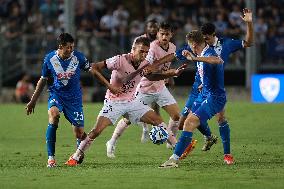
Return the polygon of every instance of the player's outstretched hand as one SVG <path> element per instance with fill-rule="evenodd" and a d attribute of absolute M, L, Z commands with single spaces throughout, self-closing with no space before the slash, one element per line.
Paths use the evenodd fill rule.
<path fill-rule="evenodd" d="M 243 16 L 239 16 L 241 17 L 243 21 L 248 22 L 252 22 L 252 11 L 249 9 L 245 8 L 244 10 L 243 8 Z"/>
<path fill-rule="evenodd" d="M 187 50 L 183 50 L 182 53 L 182 55 L 188 59 L 189 61 L 193 61 L 194 56 L 193 53 L 192 53 Z"/>
<path fill-rule="evenodd" d="M 175 72 L 175 77 L 177 77 L 184 71 L 187 66 L 187 64 L 183 64 L 183 65 L 177 68 Z"/>
<path fill-rule="evenodd" d="M 26 105 L 26 109 L 25 107 L 27 115 L 29 115 L 33 113 L 34 113 L 34 109 L 35 109 L 36 102 L 31 101 Z"/>

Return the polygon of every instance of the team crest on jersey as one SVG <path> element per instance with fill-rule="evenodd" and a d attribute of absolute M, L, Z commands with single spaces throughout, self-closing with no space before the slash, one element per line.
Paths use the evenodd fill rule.
<path fill-rule="evenodd" d="M 273 102 L 278 95 L 280 91 L 280 80 L 277 78 L 269 77 L 265 77 L 267 78 L 264 78 L 259 81 L 259 85 L 262 96 L 269 102 Z"/>

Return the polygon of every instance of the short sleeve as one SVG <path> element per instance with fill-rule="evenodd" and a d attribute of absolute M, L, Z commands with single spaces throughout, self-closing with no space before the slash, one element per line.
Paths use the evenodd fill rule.
<path fill-rule="evenodd" d="M 118 55 L 111 58 L 107 59 L 106 60 L 106 65 L 108 69 L 112 70 L 116 70 L 120 68 L 121 66 L 121 60 L 120 62 L 121 58 L 121 55 Z"/>
<path fill-rule="evenodd" d="M 227 44 L 228 48 L 231 53 L 243 48 L 243 40 L 241 40 L 229 39 L 227 42 Z"/>
<path fill-rule="evenodd" d="M 49 77 L 51 72 L 48 66 L 48 64 L 49 60 L 47 56 L 43 59 L 45 60 L 43 62 L 41 74 L 42 78 L 46 78 Z"/>
<path fill-rule="evenodd" d="M 81 53 L 80 56 L 80 69 L 85 70 L 83 71 L 88 71 L 90 68 L 90 64 L 88 60 L 85 55 Z"/>
<path fill-rule="evenodd" d="M 147 60 L 145 61 L 147 61 L 151 64 L 156 60 L 155 55 L 155 53 L 151 47 L 145 59 Z"/>

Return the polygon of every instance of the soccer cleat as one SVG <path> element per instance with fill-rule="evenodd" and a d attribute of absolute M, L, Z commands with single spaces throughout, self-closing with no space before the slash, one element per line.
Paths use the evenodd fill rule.
<path fill-rule="evenodd" d="M 232 155 L 230 154 L 225 154 L 224 157 L 224 161 L 227 165 L 231 165 L 234 164 L 234 160 Z"/>
<path fill-rule="evenodd" d="M 159 168 L 177 168 L 178 166 L 179 160 L 175 160 L 172 158 L 168 158 L 170 159 L 166 161 L 166 162 L 159 166 Z"/>
<path fill-rule="evenodd" d="M 147 130 L 145 131 L 143 131 L 141 137 L 141 143 L 145 143 L 149 141 L 149 131 Z"/>
<path fill-rule="evenodd" d="M 192 141 L 185 150 L 179 159 L 181 160 L 186 158 L 190 153 L 191 152 L 193 151 L 197 143 L 197 142 L 198 141 L 193 139 Z"/>
<path fill-rule="evenodd" d="M 79 164 L 77 160 L 73 159 L 73 154 L 72 157 L 71 155 L 69 159 L 66 163 L 65 161 L 65 165 L 70 166 L 77 166 Z"/>
<path fill-rule="evenodd" d="M 50 159 L 49 161 L 48 159 L 47 167 L 49 168 L 53 168 L 57 166 L 56 163 L 55 159 Z"/>
<path fill-rule="evenodd" d="M 212 144 L 216 144 L 218 139 L 218 137 L 214 135 L 210 135 L 212 136 L 208 138 L 205 138 L 205 142 L 203 148 L 202 146 L 202 151 L 206 151 L 210 150 L 210 148 L 214 145 Z"/>
<path fill-rule="evenodd" d="M 107 152 L 107 157 L 111 158 L 115 158 L 115 145 L 112 145 L 110 141 L 109 140 L 106 144 Z"/>

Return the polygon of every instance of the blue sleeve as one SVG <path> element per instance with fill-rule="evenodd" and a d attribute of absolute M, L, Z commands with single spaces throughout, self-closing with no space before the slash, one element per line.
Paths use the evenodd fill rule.
<path fill-rule="evenodd" d="M 227 48 L 229 49 L 230 53 L 232 53 L 238 50 L 243 48 L 243 42 L 242 40 L 228 39 L 227 42 Z"/>
<path fill-rule="evenodd" d="M 181 48 L 176 50 L 175 53 L 175 57 L 179 60 L 187 60 L 186 57 L 183 56 L 182 53 L 183 50 L 187 50 L 191 52 L 192 52 L 192 51 L 188 45 L 185 45 Z"/>
<path fill-rule="evenodd" d="M 79 52 L 78 51 L 78 56 L 79 60 L 80 68 L 81 69 L 85 71 L 88 71 L 90 68 L 90 64 L 88 60 L 84 54 Z"/>
<path fill-rule="evenodd" d="M 42 69 L 41 73 L 42 77 L 46 78 L 50 76 L 51 72 L 49 68 L 48 69 L 48 64 L 49 60 L 47 55 L 44 59 L 42 67 Z"/>

